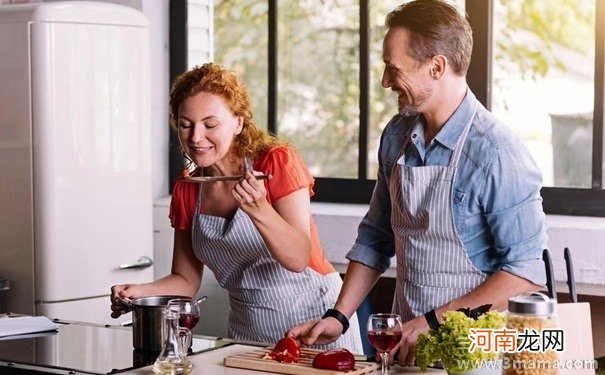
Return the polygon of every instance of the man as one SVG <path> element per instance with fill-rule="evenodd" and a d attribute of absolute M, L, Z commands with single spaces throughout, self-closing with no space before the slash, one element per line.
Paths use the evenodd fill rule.
<path fill-rule="evenodd" d="M 386 17 L 388 29 L 383 42 L 384 72 L 381 85 L 398 93 L 399 114 L 392 119 L 383 132 L 379 152 L 379 171 L 369 210 L 359 226 L 357 241 L 347 256 L 350 261 L 338 300 L 321 321 L 308 322 L 291 329 L 286 335 L 299 338 L 304 344 L 331 342 L 347 327 L 347 320 L 355 311 L 381 274 L 390 266 L 390 257 L 397 255 L 397 276 L 393 309 L 404 320 L 403 337 L 399 351 L 399 364 L 411 366 L 414 362 L 414 348 L 418 335 L 439 324 L 445 311 L 490 304 L 496 309 L 505 310 L 509 297 L 537 290 L 546 282 L 541 253 L 546 246 L 545 219 L 540 198 L 541 174 L 522 142 L 479 103 L 468 88 L 465 77 L 470 61 L 472 46 L 472 32 L 466 19 L 451 6 L 438 0 L 416 0 L 400 6 Z"/>

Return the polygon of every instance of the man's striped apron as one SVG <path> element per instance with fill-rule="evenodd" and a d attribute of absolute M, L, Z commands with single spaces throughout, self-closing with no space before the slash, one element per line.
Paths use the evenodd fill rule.
<path fill-rule="evenodd" d="M 395 298 L 393 311 L 401 315 L 403 322 L 408 321 L 430 310 L 441 306 L 471 291 L 485 280 L 486 275 L 473 265 L 456 230 L 453 218 L 452 189 L 455 174 L 465 141 L 477 109 L 475 101 L 472 114 L 457 142 L 448 166 L 427 166 L 413 167 L 405 165 L 405 148 L 410 139 L 410 133 L 406 138 L 399 158 L 391 174 L 390 185 L 392 204 L 391 223 L 395 241 L 397 261 L 397 273 Z"/>

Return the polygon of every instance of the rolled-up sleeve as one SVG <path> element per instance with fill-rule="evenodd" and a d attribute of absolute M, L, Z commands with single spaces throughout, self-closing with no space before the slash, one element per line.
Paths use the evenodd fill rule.
<path fill-rule="evenodd" d="M 384 138 L 381 142 L 381 148 L 378 153 L 379 165 L 377 180 L 372 196 L 369 209 L 358 227 L 358 235 L 355 244 L 345 257 L 351 261 L 356 261 L 384 273 L 390 267 L 390 260 L 395 254 L 395 250 L 394 239 L 390 221 L 391 209 L 390 193 L 388 187 L 388 173 L 384 173 L 391 168 L 387 162 L 386 165 L 382 153 L 383 144 Z M 385 138 L 386 129 L 382 137 Z"/>
<path fill-rule="evenodd" d="M 546 280 L 544 264 L 542 260 L 542 250 L 547 248 L 546 219 L 543 210 L 540 189 L 542 185 L 542 179 L 540 171 L 527 149 L 520 140 L 515 140 L 509 144 L 496 148 L 491 163 L 486 171 L 486 179 L 482 199 L 485 209 L 485 216 L 494 240 L 494 245 L 499 269 L 528 280 L 537 285 L 543 286 Z"/>

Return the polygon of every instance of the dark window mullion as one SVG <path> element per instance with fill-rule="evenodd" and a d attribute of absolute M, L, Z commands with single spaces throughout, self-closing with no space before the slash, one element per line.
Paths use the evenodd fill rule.
<path fill-rule="evenodd" d="M 277 134 L 278 130 L 278 44 L 278 0 L 268 0 L 268 86 L 268 121 L 267 128 L 270 133 Z"/>
<path fill-rule="evenodd" d="M 493 0 L 466 0 L 465 7 L 473 33 L 473 49 L 471 59 L 471 63 L 467 75 L 467 81 L 469 86 L 479 101 L 489 110 L 491 106 L 491 93 L 490 95 L 491 81 L 492 45 L 492 18 Z"/>
<path fill-rule="evenodd" d="M 370 13 L 369 0 L 359 0 L 360 23 L 359 27 L 360 39 L 360 47 L 359 51 L 360 67 L 359 77 L 360 83 L 360 94 L 359 103 L 360 107 L 358 153 L 358 179 L 363 180 L 367 180 L 368 140 L 368 136 L 370 125 L 370 44 Z"/>
<path fill-rule="evenodd" d="M 595 23 L 595 57 L 594 100 L 593 125 L 593 141 L 592 164 L 592 188 L 598 190 L 602 189 L 603 183 L 603 142 L 604 100 L 605 80 L 604 82 L 605 47 L 603 44 L 605 41 L 605 0 L 597 0 L 595 6 L 596 6 Z"/>
<path fill-rule="evenodd" d="M 187 0 L 172 0 L 169 4 L 169 51 L 170 55 L 169 66 L 170 82 L 172 82 L 177 75 L 187 71 L 188 37 L 187 29 L 188 7 Z M 179 177 L 184 165 L 178 135 L 172 129 L 169 134 L 169 192 L 172 193 L 174 182 Z"/>

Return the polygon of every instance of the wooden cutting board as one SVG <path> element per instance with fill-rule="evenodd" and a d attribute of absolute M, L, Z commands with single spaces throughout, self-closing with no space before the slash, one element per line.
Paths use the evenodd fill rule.
<path fill-rule="evenodd" d="M 323 351 L 314 349 L 302 349 L 302 353 L 301 358 L 298 363 L 282 363 L 269 359 L 262 359 L 264 355 L 272 351 L 272 347 L 267 347 L 231 356 L 225 357 L 223 362 L 225 366 L 239 368 L 286 374 L 301 375 L 340 375 L 345 374 L 349 375 L 368 374 L 379 370 L 380 366 L 378 363 L 356 361 L 356 369 L 347 372 L 343 371 L 317 369 L 312 367 L 314 356 Z"/>

